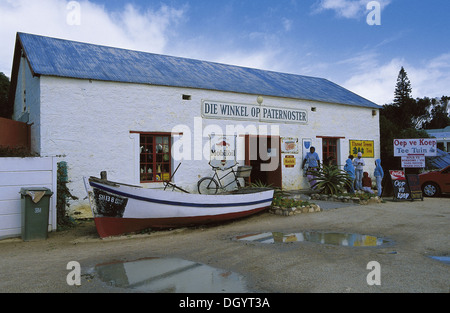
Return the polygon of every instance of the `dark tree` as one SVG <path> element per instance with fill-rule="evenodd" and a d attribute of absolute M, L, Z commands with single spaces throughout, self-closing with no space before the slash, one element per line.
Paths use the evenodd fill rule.
<path fill-rule="evenodd" d="M 10 83 L 9 79 L 4 73 L 0 72 L 0 117 L 8 118 L 12 118 L 11 117 L 13 113 L 12 110 L 13 109 L 8 106 L 8 97 L 10 85 Z"/>
<path fill-rule="evenodd" d="M 398 75 L 394 96 L 394 100 L 392 104 L 385 105 L 381 113 L 393 123 L 397 126 L 399 130 L 405 130 L 411 128 L 419 129 L 423 127 L 423 124 L 430 119 L 430 108 L 432 105 L 432 101 L 426 97 L 422 99 L 413 99 L 411 96 L 411 83 L 404 68 L 402 67 Z"/>
<path fill-rule="evenodd" d="M 429 109 L 432 102 L 427 98 L 414 100 L 411 96 L 411 84 L 403 67 L 402 67 L 398 75 L 395 91 L 393 103 L 384 105 L 380 112 L 380 144 L 382 161 L 387 169 L 397 169 L 401 168 L 400 159 L 393 156 L 393 139 L 418 138 L 425 138 L 429 137 L 426 132 L 418 130 L 429 117 Z"/>
<path fill-rule="evenodd" d="M 412 90 L 410 81 L 407 76 L 406 72 L 402 66 L 400 71 L 398 75 L 396 87 L 395 91 L 394 104 L 394 105 L 401 106 L 399 107 L 406 105 L 411 98 L 411 92 Z"/>
<path fill-rule="evenodd" d="M 432 107 L 429 120 L 423 124 L 423 129 L 439 129 L 444 128 L 450 125 L 450 118 L 448 112 L 448 105 L 450 98 L 446 96 L 442 96 L 440 100 L 436 99 L 431 99 L 431 107 Z"/>

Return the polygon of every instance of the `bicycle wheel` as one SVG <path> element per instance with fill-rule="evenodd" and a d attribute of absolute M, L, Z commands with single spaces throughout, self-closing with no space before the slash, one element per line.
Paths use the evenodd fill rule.
<path fill-rule="evenodd" d="M 198 181 L 198 192 L 201 194 L 205 194 L 212 195 L 217 193 L 219 186 L 218 182 L 213 178 L 211 177 L 204 177 Z"/>

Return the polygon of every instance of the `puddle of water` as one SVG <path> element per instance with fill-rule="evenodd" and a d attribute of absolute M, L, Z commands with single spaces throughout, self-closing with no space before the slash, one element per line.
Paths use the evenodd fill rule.
<path fill-rule="evenodd" d="M 357 234 L 333 233 L 310 231 L 304 231 L 306 232 L 292 233 L 272 232 L 244 235 L 235 237 L 237 240 L 258 242 L 265 243 L 278 243 L 301 242 L 309 242 L 344 246 L 359 247 L 369 247 L 380 246 L 389 242 L 385 239 L 373 236 Z"/>
<path fill-rule="evenodd" d="M 168 293 L 239 293 L 251 292 L 246 288 L 246 283 L 243 277 L 235 273 L 215 268 L 202 264 L 181 259 L 171 258 L 149 258 L 130 262 L 122 262 L 99 265 L 95 266 L 95 271 L 100 279 L 104 282 L 116 287 L 129 288 L 143 292 Z"/>
<path fill-rule="evenodd" d="M 439 261 L 450 265 L 450 256 L 429 256 L 432 258 Z"/>

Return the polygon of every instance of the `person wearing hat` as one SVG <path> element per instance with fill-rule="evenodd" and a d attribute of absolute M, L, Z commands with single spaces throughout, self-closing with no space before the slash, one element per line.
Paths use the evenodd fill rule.
<path fill-rule="evenodd" d="M 353 160 L 353 164 L 355 168 L 355 189 L 358 190 L 363 190 L 362 181 L 365 163 L 363 158 L 362 157 L 362 153 L 360 152 L 358 152 L 357 156 L 358 157 Z"/>

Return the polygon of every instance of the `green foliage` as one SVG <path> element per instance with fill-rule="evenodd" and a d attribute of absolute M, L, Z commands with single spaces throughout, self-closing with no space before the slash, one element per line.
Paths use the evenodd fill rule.
<path fill-rule="evenodd" d="M 77 196 L 73 196 L 67 186 L 68 181 L 67 176 L 67 166 L 66 162 L 59 162 L 57 170 L 57 205 L 56 203 L 57 211 L 57 220 L 58 228 L 64 228 L 74 226 L 75 222 L 71 217 L 67 215 L 66 209 L 69 205 L 69 200 L 78 200 Z"/>
<path fill-rule="evenodd" d="M 8 147 L 4 147 L 0 146 L 0 157 L 19 157 L 23 158 L 28 157 L 34 157 L 39 156 L 35 153 L 30 152 L 27 148 L 23 147 L 18 147 L 14 148 Z"/>
<path fill-rule="evenodd" d="M 425 129 L 439 129 L 444 128 L 450 125 L 450 118 L 448 112 L 448 104 L 450 97 L 442 96 L 441 99 L 428 99 L 430 103 L 431 110 L 430 115 L 430 120 L 427 121 L 421 126 Z"/>
<path fill-rule="evenodd" d="M 250 187 L 255 188 L 270 188 L 272 185 L 271 184 L 267 184 L 265 183 L 260 180 L 256 180 L 255 182 L 250 183 Z"/>
<path fill-rule="evenodd" d="M 400 106 L 407 104 L 407 103 L 411 98 L 411 90 L 412 92 L 411 84 L 407 76 L 407 74 L 405 70 L 402 66 L 398 76 L 397 81 L 395 92 L 394 103 L 395 105 Z"/>
<path fill-rule="evenodd" d="M 351 186 L 352 179 L 351 181 L 346 171 L 341 170 L 335 166 L 324 166 L 313 173 L 315 177 L 316 183 L 312 187 L 319 191 L 320 193 L 329 194 L 337 194 L 346 186 Z"/>
<path fill-rule="evenodd" d="M 0 72 L 0 117 L 9 118 L 11 118 L 13 111 L 12 113 L 12 108 L 8 106 L 8 98 L 10 86 L 10 82 L 9 79 L 4 73 Z"/>
<path fill-rule="evenodd" d="M 450 97 L 443 96 L 441 99 L 419 98 L 415 99 L 411 98 L 411 84 L 403 67 L 402 67 L 398 75 L 393 104 L 385 104 L 380 111 L 380 138 L 381 158 L 386 169 L 390 168 L 393 169 L 401 167 L 400 158 L 395 158 L 393 151 L 393 139 L 420 138 L 429 138 L 429 135 L 422 129 L 443 128 L 450 125 L 450 118 L 448 115 L 448 103 Z"/>
<path fill-rule="evenodd" d="M 291 198 L 287 198 L 283 192 L 279 191 L 280 192 L 275 192 L 272 204 L 274 206 L 285 208 L 289 208 L 302 206 L 306 206 L 310 204 L 308 201 L 296 200 Z"/>

